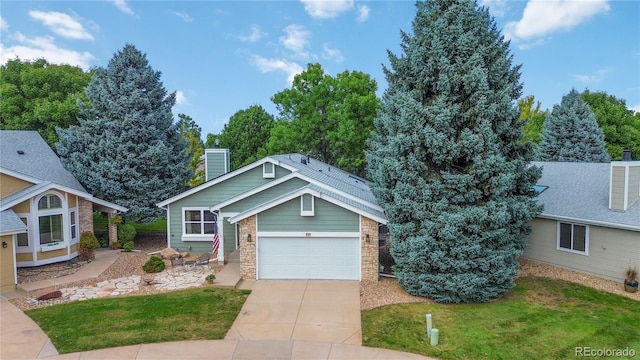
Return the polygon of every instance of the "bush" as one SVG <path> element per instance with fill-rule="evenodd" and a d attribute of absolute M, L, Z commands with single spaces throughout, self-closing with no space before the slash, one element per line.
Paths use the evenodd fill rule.
<path fill-rule="evenodd" d="M 133 242 L 137 232 L 134 226 L 130 224 L 125 223 L 123 224 L 119 224 L 118 227 L 118 241 L 122 243 L 122 244 L 126 244 L 128 242 Z"/>
<path fill-rule="evenodd" d="M 142 267 L 145 272 L 150 273 L 155 273 L 163 271 L 165 268 L 165 264 L 163 260 L 159 257 L 157 256 L 151 256 L 147 262 Z"/>
<path fill-rule="evenodd" d="M 80 238 L 79 245 L 79 252 L 78 256 L 81 261 L 90 260 L 96 259 L 94 253 L 95 249 L 99 248 L 100 244 L 97 239 L 95 235 L 91 232 L 87 231 L 82 233 Z"/>
<path fill-rule="evenodd" d="M 132 241 L 127 241 L 129 242 L 125 242 L 123 246 L 123 250 L 126 252 L 131 252 L 134 248 L 134 242 Z"/>
<path fill-rule="evenodd" d="M 395 265 L 395 261 L 390 252 L 390 243 L 388 242 L 383 246 L 379 246 L 379 262 L 384 268 L 381 272 L 388 274 L 393 274 L 393 268 Z"/>
<path fill-rule="evenodd" d="M 122 244 L 120 242 L 116 241 L 117 242 L 113 242 L 110 246 L 110 249 L 115 250 L 120 249 L 122 248 Z"/>

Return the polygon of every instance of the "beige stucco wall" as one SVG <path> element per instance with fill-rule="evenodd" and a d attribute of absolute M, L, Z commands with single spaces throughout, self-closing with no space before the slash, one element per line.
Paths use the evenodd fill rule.
<path fill-rule="evenodd" d="M 6 174 L 0 174 L 0 198 L 4 198 L 4 197 L 14 193 L 27 187 L 32 185 L 32 183 L 16 178 Z"/>
<path fill-rule="evenodd" d="M 6 235 L 4 236 L 0 236 L 0 244 L 3 242 L 7 242 L 7 248 L 3 248 L 0 246 L 0 291 L 10 291 L 15 289 L 15 269 L 16 271 L 14 260 L 13 235 Z"/>
<path fill-rule="evenodd" d="M 612 280 L 622 282 L 624 278 L 624 271 L 630 264 L 640 267 L 640 232 L 615 229 L 591 225 L 589 227 L 589 240 L 588 255 L 577 254 L 557 249 L 557 220 L 535 218 L 531 223 L 534 232 L 529 236 L 523 257 L 582 272 L 595 275 Z"/>

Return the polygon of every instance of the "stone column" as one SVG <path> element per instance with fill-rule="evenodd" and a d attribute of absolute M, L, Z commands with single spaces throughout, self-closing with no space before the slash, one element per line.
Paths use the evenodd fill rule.
<path fill-rule="evenodd" d="M 117 226 L 118 225 L 112 222 L 113 218 L 115 218 L 118 214 L 114 212 L 109 212 L 108 215 L 108 227 L 109 245 L 113 244 L 113 243 L 118 241 Z"/>
<path fill-rule="evenodd" d="M 79 233 L 81 234 L 88 231 L 92 233 L 94 232 L 93 221 L 93 204 L 89 201 L 83 198 L 79 197 L 77 207 L 78 205 L 79 219 Z"/>
<path fill-rule="evenodd" d="M 256 280 L 256 242 L 257 238 L 256 233 L 256 217 L 255 215 L 239 221 L 239 240 L 240 262 L 240 275 L 242 279 L 251 280 Z M 251 235 L 251 242 L 248 241 L 248 235 Z"/>
<path fill-rule="evenodd" d="M 361 240 L 362 266 L 361 271 L 362 281 L 378 281 L 379 267 L 379 254 L 378 231 L 378 223 L 375 221 L 361 215 Z M 369 241 L 367 241 L 367 236 L 368 234 Z"/>

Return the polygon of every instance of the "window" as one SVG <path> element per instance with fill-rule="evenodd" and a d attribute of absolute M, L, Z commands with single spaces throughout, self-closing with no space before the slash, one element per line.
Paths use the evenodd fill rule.
<path fill-rule="evenodd" d="M 193 234 L 197 235 L 210 234 L 214 234 L 215 230 L 215 224 L 217 216 L 213 213 L 207 209 L 196 209 L 192 210 L 184 210 L 184 234 Z"/>
<path fill-rule="evenodd" d="M 568 251 L 588 255 L 588 226 L 576 224 L 559 222 L 558 229 L 558 250 Z"/>
<path fill-rule="evenodd" d="M 17 246 L 20 247 L 28 247 L 29 245 L 28 237 L 28 233 L 19 233 L 21 234 L 17 234 Z M 20 217 L 20 218 L 28 228 L 28 218 L 26 217 Z"/>
<path fill-rule="evenodd" d="M 52 194 L 49 194 L 44 196 L 39 200 L 38 205 L 38 210 L 54 209 L 63 207 L 62 206 L 62 202 L 60 198 L 56 195 Z"/>
<path fill-rule="evenodd" d="M 314 216 L 314 196 L 310 194 L 303 194 L 301 197 L 301 216 Z"/>
<path fill-rule="evenodd" d="M 263 164 L 263 178 L 274 178 L 275 176 L 275 167 L 273 163 L 268 162 Z"/>
<path fill-rule="evenodd" d="M 76 217 L 76 213 L 75 211 L 71 211 L 70 214 L 70 228 L 71 240 L 77 240 L 77 228 Z"/>
<path fill-rule="evenodd" d="M 45 244 L 63 241 L 64 239 L 63 237 L 62 214 L 58 214 L 54 215 L 40 216 L 39 219 L 39 224 L 40 244 Z"/>

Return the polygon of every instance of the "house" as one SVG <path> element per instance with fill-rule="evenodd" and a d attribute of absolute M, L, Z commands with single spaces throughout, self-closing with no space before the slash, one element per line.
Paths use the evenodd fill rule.
<path fill-rule="evenodd" d="M 229 149 L 205 149 L 205 183 L 157 204 L 166 210 L 168 246 L 181 251 L 212 252 L 214 232 L 218 234 L 220 244 L 217 260 L 224 261 L 232 252 L 239 251 L 241 277 L 245 279 L 317 279 L 378 280 L 378 243 L 379 227 L 387 222 L 384 212 L 378 205 L 365 180 L 320 161 L 298 154 L 270 156 L 230 172 Z"/>
<path fill-rule="evenodd" d="M 545 207 L 542 213 L 531 222 L 533 232 L 529 237 L 523 257 L 617 281 L 623 281 L 625 269 L 630 265 L 640 266 L 640 161 L 631 161 L 629 154 L 624 161 L 605 163 L 536 162 L 532 163 L 543 168 L 543 174 L 537 185 L 538 199 Z"/>
<path fill-rule="evenodd" d="M 0 240 L 2 245 L 0 259 L 0 291 L 13 290 L 17 283 L 17 267 L 30 267 L 53 263 L 72 259 L 78 255 L 79 234 L 86 231 L 93 232 L 93 211 L 101 211 L 109 213 L 110 217 L 119 212 L 126 212 L 126 208 L 97 198 L 86 191 L 73 175 L 64 168 L 58 157 L 39 134 L 35 131 L 0 130 Z M 116 241 L 117 237 L 117 229 L 113 224 L 109 230 L 110 240 Z"/>

